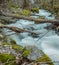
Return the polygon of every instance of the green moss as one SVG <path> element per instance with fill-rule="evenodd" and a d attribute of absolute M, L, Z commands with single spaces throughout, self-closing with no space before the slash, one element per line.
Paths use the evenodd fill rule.
<path fill-rule="evenodd" d="M 39 13 L 39 8 L 32 8 L 31 10 L 32 12 L 36 12 Z"/>
<path fill-rule="evenodd" d="M 36 61 L 39 62 L 52 62 L 52 63 L 48 64 L 51 65 L 55 65 L 53 64 L 52 60 L 45 54 L 44 53 L 42 57 L 37 59 Z"/>
<path fill-rule="evenodd" d="M 11 45 L 12 44 L 16 44 L 16 41 L 12 38 L 10 38 Z"/>
<path fill-rule="evenodd" d="M 30 53 L 30 50 L 26 50 L 28 49 L 22 47 L 22 46 L 16 44 L 12 44 L 12 47 L 15 51 L 16 49 L 16 53 L 17 52 L 23 51 L 23 57 L 27 57 Z"/>
<path fill-rule="evenodd" d="M 12 43 L 12 47 L 15 51 L 16 49 L 16 52 L 18 52 L 22 51 L 23 47 L 19 45 L 13 44 Z"/>
<path fill-rule="evenodd" d="M 0 60 L 2 63 L 7 62 L 8 58 L 10 60 L 8 61 L 12 61 L 16 59 L 15 58 L 13 55 L 7 54 L 0 54 Z"/>
<path fill-rule="evenodd" d="M 24 9 L 22 12 L 22 16 L 23 15 L 25 16 L 30 15 L 31 12 L 28 10 Z"/>
<path fill-rule="evenodd" d="M 30 50 L 25 49 L 23 55 L 23 57 L 27 57 L 30 53 Z"/>

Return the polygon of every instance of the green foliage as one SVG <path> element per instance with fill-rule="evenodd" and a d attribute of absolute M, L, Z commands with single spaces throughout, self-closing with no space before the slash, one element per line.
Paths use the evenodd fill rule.
<path fill-rule="evenodd" d="M 22 12 L 22 16 L 23 15 L 25 16 L 30 15 L 31 12 L 28 10 L 24 9 Z"/>
<path fill-rule="evenodd" d="M 52 62 L 52 63 L 48 64 L 51 65 L 55 65 L 53 64 L 52 60 L 45 54 L 44 53 L 42 57 L 37 59 L 36 61 L 39 62 Z"/>
<path fill-rule="evenodd" d="M 10 60 L 8 61 L 12 61 L 16 59 L 15 58 L 13 55 L 7 54 L 0 54 L 0 60 L 2 63 L 7 62 L 8 58 Z"/>
<path fill-rule="evenodd" d="M 34 12 L 39 13 L 39 8 L 32 8 L 31 11 Z"/>

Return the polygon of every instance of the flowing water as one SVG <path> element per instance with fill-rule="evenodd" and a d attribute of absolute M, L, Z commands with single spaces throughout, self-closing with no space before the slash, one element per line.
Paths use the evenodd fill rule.
<path fill-rule="evenodd" d="M 48 30 L 44 28 L 47 26 L 52 24 L 49 23 L 37 24 L 36 25 L 34 21 L 30 21 L 21 19 L 15 23 L 7 25 L 10 26 L 15 26 L 19 28 L 26 29 L 37 33 L 37 35 L 38 36 L 32 37 L 30 33 L 27 32 L 14 34 L 9 36 L 10 37 L 14 39 L 17 43 L 18 44 L 24 46 L 31 45 L 35 45 L 36 46 L 49 56 L 52 60 L 53 61 L 59 61 L 59 37 L 55 32 L 54 30 Z M 45 10 L 41 9 L 38 14 L 36 12 L 35 14 L 40 16 L 44 16 L 46 20 L 47 19 L 51 19 L 54 20 L 55 19 L 54 15 L 51 15 L 51 13 Z M 15 32 L 7 32 L 10 30 L 7 29 L 5 29 L 3 30 L 6 35 L 14 33 Z M 59 63 L 55 63 L 55 65 L 59 65 Z M 36 17 L 38 16 L 33 16 Z"/>

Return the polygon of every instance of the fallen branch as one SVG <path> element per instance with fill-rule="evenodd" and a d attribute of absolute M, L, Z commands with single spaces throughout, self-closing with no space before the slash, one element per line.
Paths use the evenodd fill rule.
<path fill-rule="evenodd" d="M 28 32 L 33 34 L 37 34 L 36 33 L 31 31 L 22 29 L 17 27 L 11 26 L 1 25 L 0 23 L 0 28 L 7 28 L 15 32 L 19 33 L 24 32 Z"/>
<path fill-rule="evenodd" d="M 4 22 L 2 23 L 6 22 L 4 23 L 10 23 L 18 21 L 16 19 L 12 19 L 11 17 L 0 16 L 0 19 Z"/>
<path fill-rule="evenodd" d="M 10 17 L 14 17 L 15 18 L 28 20 L 37 22 L 38 23 L 55 23 L 59 24 L 59 20 L 48 20 L 36 18 L 30 17 L 19 15 L 6 13 L 3 12 L 1 15 Z"/>

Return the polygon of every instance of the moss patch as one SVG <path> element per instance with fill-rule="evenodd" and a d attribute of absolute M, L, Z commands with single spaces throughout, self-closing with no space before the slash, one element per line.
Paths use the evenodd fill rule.
<path fill-rule="evenodd" d="M 48 64 L 50 65 L 54 65 L 51 59 L 45 54 L 44 53 L 42 57 L 37 59 L 36 61 L 39 62 L 52 62 Z"/>
<path fill-rule="evenodd" d="M 27 57 L 31 52 L 31 51 L 26 49 L 26 48 L 23 49 L 24 53 L 23 51 L 23 57 Z"/>
<path fill-rule="evenodd" d="M 16 44 L 16 41 L 14 39 L 10 38 L 11 45 L 12 44 Z"/>
<path fill-rule="evenodd" d="M 8 61 L 12 61 L 16 59 L 15 58 L 13 55 L 7 54 L 0 54 L 0 60 L 2 63 L 7 62 L 8 58 L 10 60 Z"/>
<path fill-rule="evenodd" d="M 19 52 L 23 50 L 23 47 L 19 45 L 13 44 L 12 43 L 12 47 L 15 51 L 16 49 L 16 52 Z"/>
<path fill-rule="evenodd" d="M 24 9 L 22 12 L 22 16 L 23 15 L 25 16 L 30 15 L 31 12 L 28 10 Z"/>

